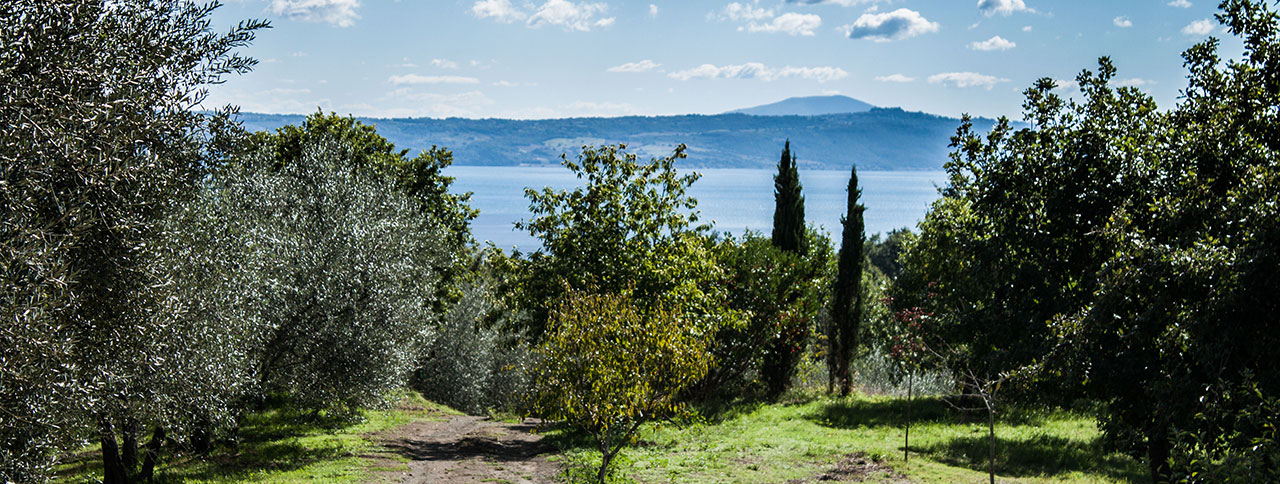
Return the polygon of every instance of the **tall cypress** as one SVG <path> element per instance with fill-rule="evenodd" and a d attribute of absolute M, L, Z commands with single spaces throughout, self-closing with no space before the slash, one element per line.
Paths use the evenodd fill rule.
<path fill-rule="evenodd" d="M 850 360 L 857 343 L 857 335 L 863 311 L 861 289 L 864 242 L 865 238 L 863 212 L 866 208 L 859 203 L 861 191 L 858 185 L 856 166 L 853 166 L 848 187 L 847 215 L 842 218 L 843 231 L 841 247 L 838 256 L 838 271 L 833 290 L 832 320 L 828 336 L 834 358 L 829 359 L 829 364 L 835 363 L 834 373 L 839 383 L 842 395 L 848 395 L 851 390 Z"/>
<path fill-rule="evenodd" d="M 778 173 L 775 177 L 775 208 L 772 241 L 773 245 L 783 250 L 803 255 L 807 253 L 807 242 L 805 236 L 804 203 L 795 158 L 790 149 L 789 140 L 786 140 L 778 166 Z"/>

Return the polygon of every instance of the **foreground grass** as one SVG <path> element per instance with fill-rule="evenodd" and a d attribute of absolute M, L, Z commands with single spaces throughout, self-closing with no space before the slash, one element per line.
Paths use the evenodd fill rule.
<path fill-rule="evenodd" d="M 238 445 L 220 448 L 207 457 L 177 456 L 157 467 L 157 483 L 288 483 L 343 484 L 369 481 L 377 471 L 408 470 L 403 457 L 386 451 L 372 440 L 372 436 L 424 418 L 441 418 L 458 412 L 425 400 L 414 393 L 402 397 L 387 410 L 363 411 L 360 418 L 340 420 L 317 418 L 286 408 L 276 408 L 246 416 L 240 429 Z M 102 482 L 100 454 L 90 448 L 59 468 L 57 482 L 71 484 Z"/>
<path fill-rule="evenodd" d="M 678 428 L 670 425 L 647 427 L 641 434 L 637 445 L 627 450 L 616 474 L 641 482 L 736 483 L 777 483 L 795 479 L 814 480 L 835 467 L 849 455 L 861 452 L 868 461 L 877 462 L 872 472 L 858 476 L 870 482 L 985 483 L 988 451 L 985 415 L 961 415 L 938 399 L 916 399 L 912 408 L 913 420 L 909 462 L 903 462 L 903 427 L 906 399 L 859 395 L 844 399 L 813 396 L 790 403 L 736 407 L 715 417 L 713 421 Z M 1148 482 L 1144 467 L 1129 457 L 1104 451 L 1093 419 L 1070 412 L 1024 412 L 1008 415 L 997 426 L 996 473 L 998 482 L 1041 483 Z M 566 459 L 574 466 L 600 462 L 582 438 L 565 434 L 552 436 L 567 449 Z"/>

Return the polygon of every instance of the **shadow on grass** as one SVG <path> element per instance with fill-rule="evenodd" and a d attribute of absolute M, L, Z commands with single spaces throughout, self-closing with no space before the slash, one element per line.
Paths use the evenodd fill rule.
<path fill-rule="evenodd" d="M 205 465 L 194 465 L 198 460 L 186 462 L 172 462 L 161 471 L 156 482 L 167 483 L 176 483 L 192 481 L 225 482 L 235 482 L 244 480 L 251 476 L 265 472 L 291 472 L 320 462 L 351 457 L 350 451 L 338 448 L 310 448 L 292 441 L 249 444 L 242 444 L 239 452 L 219 452 L 207 458 Z"/>
<path fill-rule="evenodd" d="M 350 452 L 341 448 L 315 448 L 304 445 L 298 438 L 320 434 L 331 434 L 360 423 L 349 416 L 332 416 L 323 412 L 302 411 L 286 407 L 277 407 L 246 416 L 237 432 L 238 443 L 221 445 L 208 456 L 197 456 L 184 453 L 174 454 L 175 449 L 168 444 L 162 452 L 164 461 L 156 468 L 156 482 L 183 482 L 191 480 L 218 482 L 237 482 L 261 472 L 290 472 L 319 462 L 350 457 Z M 65 459 L 56 474 L 56 480 L 78 482 L 83 476 L 102 474 L 101 452 L 96 449 L 75 454 Z"/>
<path fill-rule="evenodd" d="M 907 400 L 901 399 L 869 400 L 857 398 L 833 401 L 806 417 L 819 425 L 835 428 L 846 429 L 864 427 L 901 426 L 906 420 Z M 961 417 L 952 412 L 950 406 L 940 398 L 929 397 L 914 399 L 911 403 L 911 419 L 914 424 L 948 422 L 961 422 Z"/>
<path fill-rule="evenodd" d="M 1074 441 L 1055 436 L 1039 435 L 1022 439 L 1001 438 L 997 433 L 995 468 L 998 475 L 1014 477 L 1051 476 L 1076 472 L 1107 476 L 1112 479 L 1130 482 L 1149 482 L 1149 477 L 1141 465 L 1125 456 L 1105 451 L 1100 437 L 1087 442 Z M 985 435 L 958 437 L 946 442 L 918 449 L 935 460 L 950 465 L 985 472 L 988 466 L 989 442 Z"/>

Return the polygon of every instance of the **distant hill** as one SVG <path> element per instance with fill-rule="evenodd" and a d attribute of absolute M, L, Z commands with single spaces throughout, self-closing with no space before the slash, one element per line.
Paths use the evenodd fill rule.
<path fill-rule="evenodd" d="M 854 162 L 863 170 L 940 170 L 947 159 L 949 139 L 960 124 L 958 119 L 892 108 L 874 108 L 866 112 L 812 116 L 760 116 L 737 114 L 532 120 L 432 118 L 388 119 L 359 118 L 362 123 L 375 125 L 378 132 L 400 147 L 418 151 L 436 145 L 453 150 L 457 165 L 491 165 L 502 166 L 559 164 L 562 152 L 574 156 L 584 144 L 626 143 L 631 149 L 646 157 L 669 155 L 677 144 L 686 143 L 689 156 L 682 166 L 733 168 L 773 168 L 785 141 L 789 139 L 802 168 L 846 170 Z M 240 117 L 247 129 L 256 131 L 301 123 L 305 116 L 242 113 Z M 994 124 L 990 119 L 974 119 L 975 129 L 985 132 Z"/>
<path fill-rule="evenodd" d="M 794 115 L 807 116 L 833 114 L 858 113 L 870 111 L 875 106 L 847 96 L 839 95 L 825 96 L 795 97 L 774 103 L 748 108 L 731 111 L 727 114 L 737 113 L 760 116 L 783 116 Z"/>

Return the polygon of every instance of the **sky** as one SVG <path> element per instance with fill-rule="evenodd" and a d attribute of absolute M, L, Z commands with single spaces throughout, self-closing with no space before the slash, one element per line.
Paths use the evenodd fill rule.
<path fill-rule="evenodd" d="M 214 14 L 214 28 L 225 29 L 246 18 L 267 19 L 273 25 L 241 52 L 261 61 L 253 72 L 212 87 L 206 107 L 234 104 L 249 112 L 306 114 L 321 110 L 366 117 L 443 117 L 532 119 L 595 116 L 713 114 L 799 96 L 842 94 L 877 105 L 958 117 L 963 114 L 1021 119 L 1022 92 L 1042 76 L 1059 80 L 1062 93 L 1072 95 L 1072 81 L 1081 70 L 1095 68 L 1099 56 L 1110 56 L 1118 68 L 1117 84 L 1140 87 L 1165 108 L 1173 106 L 1186 82 L 1181 52 L 1211 36 L 1223 39 L 1223 56 L 1239 57 L 1240 44 L 1215 21 L 1216 4 L 1206 0 L 742 0 L 738 1 L 412 0 L 227 0 Z"/>

